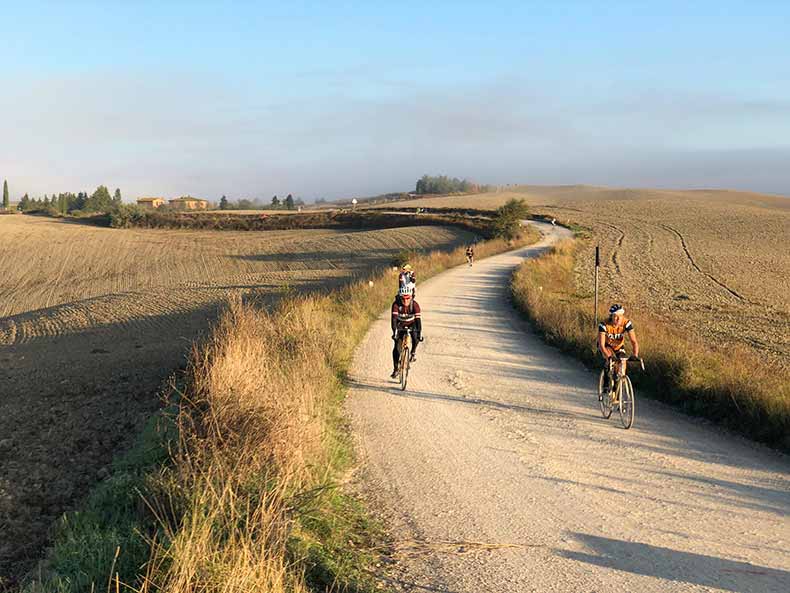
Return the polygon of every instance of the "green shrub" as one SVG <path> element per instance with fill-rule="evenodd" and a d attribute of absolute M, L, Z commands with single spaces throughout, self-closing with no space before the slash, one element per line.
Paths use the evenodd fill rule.
<path fill-rule="evenodd" d="M 391 265 L 399 268 L 406 264 L 414 261 L 418 257 L 418 253 L 413 250 L 402 250 L 396 254 L 391 261 Z"/>
<path fill-rule="evenodd" d="M 523 199 L 512 199 L 496 210 L 493 222 L 495 236 L 507 240 L 511 240 L 519 236 L 521 229 L 521 221 L 529 217 L 529 210 Z"/>

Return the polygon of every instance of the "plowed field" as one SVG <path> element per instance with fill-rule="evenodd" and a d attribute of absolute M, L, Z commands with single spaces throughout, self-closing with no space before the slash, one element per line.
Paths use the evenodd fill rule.
<path fill-rule="evenodd" d="M 623 190 L 580 186 L 548 187 L 528 186 L 495 193 L 467 196 L 428 198 L 388 206 L 495 208 L 514 197 L 525 199 L 535 212 L 555 215 L 560 222 L 577 223 L 592 229 L 595 238 L 579 260 L 577 282 L 581 293 L 592 293 L 594 243 L 599 243 L 602 251 L 601 290 L 605 300 L 623 301 L 636 324 L 642 311 L 671 322 L 681 332 L 726 348 L 732 344 L 743 344 L 790 369 L 790 198 L 724 191 Z"/>
<path fill-rule="evenodd" d="M 92 484 L 106 476 L 111 458 L 130 444 L 159 403 L 156 391 L 166 377 L 185 363 L 187 348 L 207 328 L 221 304 L 234 295 L 266 302 L 293 289 L 327 287 L 389 260 L 398 250 L 449 247 L 469 238 L 464 232 L 442 227 L 422 227 L 356 232 L 320 231 L 255 232 L 138 230 L 117 230 L 30 216 L 0 217 L 0 384 L 0 591 L 9 586 L 38 559 L 54 519 L 85 495 Z"/>

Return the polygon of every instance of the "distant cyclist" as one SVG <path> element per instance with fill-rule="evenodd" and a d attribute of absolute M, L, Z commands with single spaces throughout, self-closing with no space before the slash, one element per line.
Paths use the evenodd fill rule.
<path fill-rule="evenodd" d="M 604 359 L 607 371 L 604 391 L 610 390 L 613 384 L 608 372 L 610 359 L 615 362 L 614 370 L 615 374 L 619 373 L 621 363 L 620 358 L 626 358 L 625 351 L 625 338 L 627 334 L 632 347 L 634 357 L 639 358 L 639 346 L 632 322 L 626 318 L 624 308 L 618 304 L 613 304 L 609 310 L 610 317 L 607 321 L 600 323 L 598 330 L 598 347 Z"/>
<path fill-rule="evenodd" d="M 466 259 L 468 263 L 469 266 L 472 266 L 474 258 L 474 247 L 473 245 L 469 245 L 466 250 Z"/>
<path fill-rule="evenodd" d="M 393 354 L 393 371 L 390 378 L 397 378 L 400 354 L 399 343 L 403 332 L 408 330 L 411 334 L 412 342 L 411 362 L 416 361 L 416 350 L 420 340 L 422 327 L 420 306 L 413 297 L 414 288 L 413 284 L 401 285 L 391 308 L 392 313 L 391 318 L 392 339 L 394 340 Z"/>
<path fill-rule="evenodd" d="M 412 284 L 412 297 L 414 297 L 416 293 L 416 273 L 410 264 L 406 263 L 401 268 L 398 279 L 399 283 L 399 288 L 405 285 Z"/>

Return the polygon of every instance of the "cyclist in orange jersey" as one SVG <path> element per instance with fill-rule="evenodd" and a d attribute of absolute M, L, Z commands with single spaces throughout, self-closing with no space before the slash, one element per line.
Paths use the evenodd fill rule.
<path fill-rule="evenodd" d="M 610 316 L 608 320 L 599 324 L 598 333 L 598 347 L 604 359 L 605 369 L 609 369 L 609 360 L 614 359 L 614 372 L 619 373 L 621 361 L 625 352 L 625 337 L 627 336 L 631 344 L 634 358 L 639 356 L 639 344 L 631 320 L 626 318 L 624 308 L 618 304 L 613 304 L 609 310 Z M 604 390 L 608 390 L 612 384 L 612 378 L 607 374 Z"/>

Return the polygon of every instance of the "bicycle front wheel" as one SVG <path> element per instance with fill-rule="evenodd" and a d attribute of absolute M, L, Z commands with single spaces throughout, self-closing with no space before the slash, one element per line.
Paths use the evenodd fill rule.
<path fill-rule="evenodd" d="M 633 425 L 635 414 L 635 401 L 633 387 L 629 378 L 625 375 L 620 382 L 618 391 L 619 393 L 619 407 L 621 422 L 624 428 L 628 429 Z"/>
<path fill-rule="evenodd" d="M 605 377 L 606 371 L 602 370 L 599 378 L 598 387 L 599 403 L 602 415 L 606 419 L 610 418 L 612 411 L 610 392 L 604 391 Z"/>
<path fill-rule="evenodd" d="M 408 377 L 409 368 L 410 360 L 410 355 L 409 348 L 403 348 L 401 353 L 400 368 L 400 376 L 401 390 L 405 391 L 407 383 Z"/>

